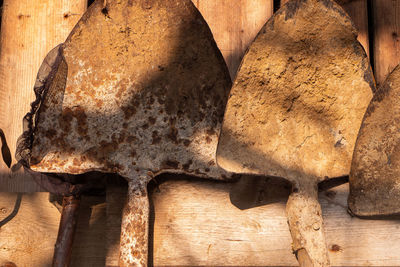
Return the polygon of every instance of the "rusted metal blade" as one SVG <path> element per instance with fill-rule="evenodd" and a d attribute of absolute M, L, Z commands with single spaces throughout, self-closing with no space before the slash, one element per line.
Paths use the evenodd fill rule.
<path fill-rule="evenodd" d="M 51 62 L 38 76 L 37 94 L 37 98 L 26 118 L 27 129 L 20 139 L 17 154 L 24 165 L 38 172 L 45 172 L 77 174 L 92 171 L 121 174 L 135 190 L 130 190 L 123 220 L 121 239 L 121 267 L 133 264 L 146 265 L 147 255 L 147 196 L 145 188 L 148 182 L 156 175 L 163 172 L 184 173 L 206 178 L 225 179 L 232 177 L 229 173 L 216 166 L 215 153 L 226 102 L 231 83 L 228 69 L 205 21 L 190 0 L 141 0 L 137 1 L 123 0 L 97 0 L 87 11 L 64 43 L 50 54 Z"/>
<path fill-rule="evenodd" d="M 348 201 L 350 211 L 357 216 L 372 216 L 400 214 L 400 160 L 400 107 L 399 103 L 400 97 L 400 66 L 397 66 L 380 87 L 369 105 L 363 120 L 358 136 L 354 152 L 349 180 L 350 184 L 350 193 Z"/>
<path fill-rule="evenodd" d="M 95 2 L 86 13 L 60 48 L 56 57 L 52 62 L 50 74 L 46 75 L 36 106 L 32 111 L 24 146 L 26 153 L 20 154 L 34 171 L 76 174 L 93 170 L 118 173 L 125 177 L 148 171 L 159 173 L 164 171 L 183 172 L 205 177 L 222 178 L 220 169 L 216 168 L 214 158 L 219 130 L 230 85 L 229 72 L 214 41 L 210 30 L 198 11 L 190 1 L 108 1 L 105 8 L 102 1 Z"/>

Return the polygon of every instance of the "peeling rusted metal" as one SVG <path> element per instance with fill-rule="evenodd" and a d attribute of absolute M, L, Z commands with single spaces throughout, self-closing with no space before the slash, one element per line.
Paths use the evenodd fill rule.
<path fill-rule="evenodd" d="M 238 173 L 276 176 L 285 178 L 293 183 L 293 191 L 287 204 L 287 215 L 293 241 L 293 249 L 303 266 L 325 266 L 329 265 L 320 206 L 318 202 L 317 183 L 331 178 L 349 175 L 351 158 L 357 134 L 364 113 L 375 89 L 372 73 L 366 54 L 356 39 L 357 33 L 349 17 L 338 4 L 330 0 L 292 0 L 282 7 L 265 25 L 249 49 L 243 60 L 229 97 L 217 153 L 218 164 L 226 170 Z"/>
<path fill-rule="evenodd" d="M 26 166 L 37 172 L 67 173 L 76 174 L 92 171 L 120 174 L 128 180 L 132 189 L 140 186 L 143 191 L 151 177 L 164 172 L 184 173 L 206 178 L 227 179 L 232 176 L 215 165 L 215 151 L 226 102 L 231 83 L 227 67 L 207 25 L 199 12 L 189 0 L 143 0 L 137 1 L 97 0 L 87 11 L 63 44 L 51 53 L 52 63 L 38 86 L 37 99 L 26 119 L 28 129 L 19 142 L 19 157 Z M 147 254 L 147 225 L 147 197 L 136 198 L 133 192 L 124 214 L 121 246 L 121 266 L 128 266 L 135 263 L 145 265 Z"/>

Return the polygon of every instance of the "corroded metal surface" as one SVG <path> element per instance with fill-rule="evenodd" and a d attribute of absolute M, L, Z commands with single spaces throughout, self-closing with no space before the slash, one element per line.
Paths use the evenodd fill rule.
<path fill-rule="evenodd" d="M 199 175 L 220 178 L 220 171 L 212 167 L 219 128 L 230 83 L 225 64 L 212 38 L 211 32 L 202 18 L 190 1 L 108 1 L 108 8 L 103 10 L 99 0 L 87 12 L 60 49 L 59 62 L 45 97 L 41 103 L 36 122 L 40 127 L 35 127 L 31 154 L 28 160 L 33 170 L 45 172 L 65 172 L 76 174 L 92 170 L 115 172 L 127 177 L 144 170 L 156 173 L 168 170 L 178 170 Z"/>
<path fill-rule="evenodd" d="M 304 262 L 312 262 L 317 266 L 328 265 L 320 206 L 317 199 L 317 183 L 323 180 L 348 174 L 354 145 L 363 115 L 372 96 L 375 87 L 371 69 L 364 50 L 356 39 L 357 33 L 346 13 L 335 2 L 328 0 L 292 0 L 282 7 L 264 26 L 245 56 L 229 97 L 217 153 L 218 164 L 226 170 L 238 173 L 266 175 L 284 177 L 294 183 L 293 192 L 288 201 L 287 210 L 295 252 L 309 258 Z"/>
<path fill-rule="evenodd" d="M 57 241 L 56 241 L 52 267 L 62 267 L 69 266 L 72 252 L 72 247 L 78 219 L 78 213 L 80 202 L 80 198 L 75 196 L 63 197 L 62 207 L 62 211 Z"/>
<path fill-rule="evenodd" d="M 215 154 L 219 132 L 231 83 L 228 70 L 206 23 L 190 0 L 143 0 L 137 1 L 97 0 L 88 10 L 63 45 L 53 51 L 38 78 L 37 100 L 33 105 L 31 113 L 27 115 L 27 130 L 19 142 L 19 158 L 34 171 L 77 174 L 92 171 L 117 173 L 127 178 L 131 188 L 145 188 L 148 181 L 161 172 L 186 173 L 206 178 L 223 179 L 232 176 L 216 166 Z M 123 221 L 121 256 L 121 266 L 137 263 L 144 266 L 147 255 L 147 230 L 148 208 L 143 198 L 135 199 L 135 191 L 131 189 Z"/>
<path fill-rule="evenodd" d="M 350 193 L 348 203 L 352 213 L 359 216 L 388 215 L 400 213 L 400 181 L 399 177 L 400 173 L 400 131 L 399 127 L 400 123 L 400 66 L 397 66 L 380 87 L 369 105 L 363 120 L 358 136 L 354 152 L 349 180 L 350 184 Z"/>
<path fill-rule="evenodd" d="M 149 227 L 147 215 L 149 214 L 149 204 L 147 192 L 147 188 L 130 182 L 128 190 L 128 199 L 123 211 L 123 216 L 121 224 L 121 229 L 123 229 L 121 233 L 120 256 L 119 266 L 125 267 L 126 266 L 146 266 L 148 257 L 148 231 Z"/>

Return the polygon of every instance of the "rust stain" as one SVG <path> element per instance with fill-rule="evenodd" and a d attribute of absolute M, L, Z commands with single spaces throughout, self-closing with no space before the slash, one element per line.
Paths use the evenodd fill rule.
<path fill-rule="evenodd" d="M 180 143 L 178 141 L 177 135 L 178 137 L 178 131 L 175 126 L 176 122 L 176 118 L 170 118 L 169 120 L 170 128 L 169 133 L 167 135 L 168 138 L 176 144 Z"/>
<path fill-rule="evenodd" d="M 188 160 L 188 162 L 182 165 L 182 166 L 184 170 L 188 170 L 193 163 L 193 161 L 192 160 Z"/>
<path fill-rule="evenodd" d="M 124 118 L 127 120 L 128 120 L 133 117 L 132 116 L 136 114 L 137 111 L 136 108 L 138 105 L 138 103 L 135 104 L 130 102 L 121 107 L 121 111 L 122 110 L 124 114 Z"/>
<path fill-rule="evenodd" d="M 342 250 L 340 246 L 336 244 L 334 244 L 330 247 L 330 251 L 335 252 L 340 252 Z"/>
<path fill-rule="evenodd" d="M 157 144 L 161 142 L 161 138 L 158 134 L 158 131 L 153 131 L 152 136 L 152 145 Z"/>
<path fill-rule="evenodd" d="M 168 169 L 169 168 L 177 169 L 179 165 L 179 162 L 178 162 L 174 160 L 169 160 L 165 161 L 163 165 Z"/>
<path fill-rule="evenodd" d="M 191 143 L 192 142 L 188 139 L 184 139 L 183 142 L 184 146 L 188 147 Z"/>
<path fill-rule="evenodd" d="M 152 125 L 154 125 L 156 121 L 156 118 L 150 116 L 148 119 L 149 123 Z"/>
<path fill-rule="evenodd" d="M 136 142 L 137 138 L 138 137 L 134 136 L 131 135 L 126 138 L 126 142 L 131 143 L 132 143 Z"/>
<path fill-rule="evenodd" d="M 215 129 L 207 129 L 206 133 L 209 135 L 213 135 L 217 133 L 216 132 Z"/>
<path fill-rule="evenodd" d="M 54 139 L 56 137 L 57 133 L 57 131 L 53 129 L 49 129 L 45 131 L 45 136 L 49 139 Z"/>
<path fill-rule="evenodd" d="M 80 166 L 81 162 L 76 158 L 73 159 L 73 164 L 76 166 Z"/>
<path fill-rule="evenodd" d="M 96 106 L 99 108 L 103 106 L 103 101 L 101 99 L 97 99 L 95 100 L 96 102 Z"/>

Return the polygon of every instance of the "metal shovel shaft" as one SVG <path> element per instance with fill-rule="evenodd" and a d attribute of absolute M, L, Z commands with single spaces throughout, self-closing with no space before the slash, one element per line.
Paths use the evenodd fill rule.
<path fill-rule="evenodd" d="M 148 242 L 149 220 L 149 203 L 146 184 L 141 184 L 131 181 L 129 184 L 127 201 L 124 208 L 121 226 L 121 235 L 120 254 L 119 267 L 139 266 L 146 267 L 148 259 Z"/>
<path fill-rule="evenodd" d="M 72 248 L 77 222 L 78 213 L 80 202 L 80 197 L 74 196 L 63 197 L 62 212 L 57 239 L 54 252 L 52 267 L 65 267 L 69 266 L 72 252 Z"/>

